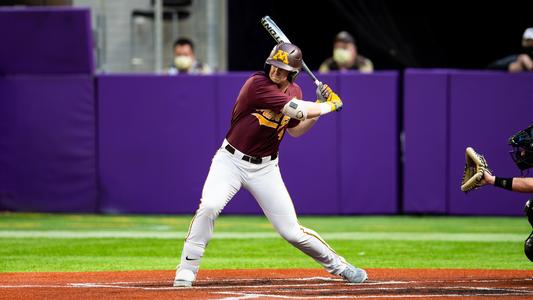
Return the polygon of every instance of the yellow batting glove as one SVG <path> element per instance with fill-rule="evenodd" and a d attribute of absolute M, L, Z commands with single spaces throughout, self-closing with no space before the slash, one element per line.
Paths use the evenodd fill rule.
<path fill-rule="evenodd" d="M 331 91 L 327 99 L 327 102 L 332 108 L 331 112 L 332 111 L 339 111 L 342 109 L 343 103 L 339 96 L 335 93 L 332 91 Z"/>

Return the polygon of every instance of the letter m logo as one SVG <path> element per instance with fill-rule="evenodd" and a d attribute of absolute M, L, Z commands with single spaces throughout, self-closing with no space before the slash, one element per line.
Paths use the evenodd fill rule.
<path fill-rule="evenodd" d="M 278 60 L 284 62 L 286 64 L 288 64 L 288 53 L 282 50 L 278 50 L 276 54 L 273 57 L 274 60 Z"/>

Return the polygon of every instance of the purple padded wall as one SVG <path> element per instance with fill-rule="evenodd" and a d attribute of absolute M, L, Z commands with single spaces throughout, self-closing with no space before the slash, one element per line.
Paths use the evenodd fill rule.
<path fill-rule="evenodd" d="M 280 147 L 279 165 L 283 178 L 298 214 L 337 214 L 341 211 L 339 189 L 339 176 L 337 160 L 338 149 L 340 141 L 337 135 L 339 114 L 330 114 L 321 117 L 312 129 L 301 137 L 295 138 L 286 133 Z M 296 81 L 302 89 L 304 99 L 310 101 L 316 100 L 315 87 L 309 77 L 305 74 L 301 74 Z M 333 90 L 337 91 L 337 75 L 320 75 L 320 80 L 331 86 Z"/>
<path fill-rule="evenodd" d="M 448 85 L 449 71 L 441 70 L 407 70 L 404 75 L 404 110 L 403 114 L 404 130 L 404 165 L 403 180 L 404 184 L 403 197 L 403 208 L 405 213 L 446 213 L 447 207 L 447 190 L 448 162 L 447 157 L 448 145 L 447 141 L 448 127 Z"/>
<path fill-rule="evenodd" d="M 94 68 L 91 20 L 89 8 L 13 8 L 2 7 L 0 11 L 0 36 L 2 40 L 0 48 L 0 74 L 33 74 L 72 73 L 91 74 Z"/>
<path fill-rule="evenodd" d="M 102 183 L 101 212 L 142 213 L 194 213 L 198 206 L 202 187 L 208 172 L 212 157 L 219 145 L 219 141 L 215 141 L 215 78 L 211 76 L 192 76 L 110 75 L 98 77 L 100 178 Z"/>
<path fill-rule="evenodd" d="M 397 212 L 398 192 L 397 162 L 398 152 L 397 114 L 398 108 L 398 72 L 377 72 L 373 74 L 344 74 L 338 77 L 339 93 L 345 104 L 343 111 L 339 113 L 340 123 L 336 133 L 340 141 L 335 159 L 340 168 L 339 179 L 341 183 L 341 195 L 340 212 L 347 214 L 389 214 Z"/>
<path fill-rule="evenodd" d="M 63 212 L 97 212 L 95 124 L 94 88 L 92 76 L 80 75 L 66 77 L 34 76 L 0 77 L 0 209 L 20 211 Z"/>
<path fill-rule="evenodd" d="M 450 140 L 449 209 L 448 214 L 466 214 L 523 215 L 523 205 L 530 195 L 526 194 L 514 193 L 494 187 L 486 187 L 466 195 L 460 191 L 460 180 L 463 171 L 465 147 L 470 146 L 484 154 L 491 168 L 497 176 L 506 177 L 519 176 L 519 171 L 507 152 L 511 149 L 507 143 L 510 136 L 533 123 L 533 114 L 531 109 L 533 101 L 533 74 L 529 73 L 519 74 L 511 74 L 492 72 L 453 72 L 450 79 L 451 90 L 450 97 Z"/>

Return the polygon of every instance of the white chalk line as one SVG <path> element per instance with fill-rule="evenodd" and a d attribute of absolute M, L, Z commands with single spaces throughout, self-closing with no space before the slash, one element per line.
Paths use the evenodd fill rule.
<path fill-rule="evenodd" d="M 331 240 L 383 240 L 428 241 L 454 241 L 477 242 L 522 242 L 524 238 L 522 234 L 500 233 L 456 233 L 416 232 L 326 232 L 320 234 L 324 239 Z M 144 239 L 148 238 L 159 239 L 182 239 L 187 232 L 128 231 L 71 231 L 53 230 L 49 231 L 27 230 L 0 230 L 0 238 L 45 238 L 68 239 L 91 238 L 115 238 Z M 253 239 L 282 238 L 275 232 L 218 232 L 213 235 L 213 239 Z"/>
<path fill-rule="evenodd" d="M 35 285 L 27 284 L 23 284 L 21 285 L 0 285 L 0 288 L 4 288 L 8 289 L 13 288 L 65 288 L 69 286 L 61 285 Z"/>
<path fill-rule="evenodd" d="M 434 289 L 436 288 L 445 290 L 446 289 L 452 290 L 459 289 L 463 289 L 466 291 L 472 290 L 485 291 L 500 291 L 521 293 L 529 294 L 533 294 L 533 290 L 531 290 L 531 287 L 523 287 L 501 288 L 478 287 L 466 286 L 460 286 L 446 287 L 436 286 L 414 287 L 380 287 L 364 288 L 359 285 L 357 289 L 352 288 L 348 288 L 341 286 L 337 286 L 333 289 L 298 289 L 299 292 L 320 292 L 331 291 L 338 292 L 345 291 L 349 292 L 360 291 L 371 291 L 380 290 L 384 291 L 405 290 L 419 290 Z M 267 290 L 261 291 L 264 293 L 279 293 L 294 292 L 293 289 Z"/>
<path fill-rule="evenodd" d="M 417 280 L 399 281 L 395 280 L 389 281 L 367 281 L 362 284 L 355 284 L 346 282 L 344 279 L 327 277 L 308 277 L 304 278 L 274 278 L 270 279 L 252 278 L 233 278 L 229 279 L 215 278 L 200 279 L 195 282 L 197 284 L 202 283 L 225 282 L 243 282 L 264 281 L 314 281 L 318 280 L 322 281 L 326 281 L 326 283 L 310 283 L 304 284 L 307 286 L 315 284 L 324 285 L 334 285 L 334 283 L 327 283 L 327 281 L 332 282 L 342 283 L 345 285 L 377 285 L 408 284 L 431 283 L 487 283 L 510 282 L 520 282 L 533 281 L 533 278 L 529 278 L 491 279 L 478 280 L 474 279 L 470 280 L 431 280 L 415 281 Z M 148 280 L 144 281 L 125 281 L 103 282 L 81 283 L 67 283 L 70 285 L 129 285 L 131 286 L 149 284 L 160 284 L 163 282 L 159 280 Z M 0 287 L 22 287 L 26 286 L 43 287 L 47 287 L 52 285 L 24 285 L 0 285 Z M 278 284 L 269 284 L 263 283 L 259 286 L 282 286 Z M 250 287 L 250 285 L 230 285 L 226 287 L 241 287 L 246 286 Z M 207 286 L 194 286 L 188 288 L 207 288 Z M 56 287 L 66 287 L 61 284 Z M 173 281 L 168 281 L 169 286 Z M 216 288 L 219 286 L 214 286 L 211 288 Z"/>
<path fill-rule="evenodd" d="M 241 295 L 241 297 L 237 297 L 233 296 L 228 298 L 221 298 L 218 300 L 226 300 L 249 299 L 265 297 L 271 298 L 294 299 L 351 299 L 355 298 L 360 299 L 391 298 L 415 298 L 458 297 L 489 297 L 500 296 L 498 297 L 507 296 L 522 296 L 524 295 L 510 294 L 499 294 L 495 295 L 477 294 L 471 294 L 467 295 L 461 294 L 449 294 L 445 295 L 433 294 L 405 295 L 348 295 L 326 296 L 320 296 L 316 295 L 310 296 L 287 296 L 283 295 L 261 294 L 248 294 L 240 292 L 233 293 L 229 292 L 216 292 L 216 294 Z"/>
<path fill-rule="evenodd" d="M 68 285 L 72 287 L 99 288 L 122 288 L 133 289 L 156 290 L 160 289 L 163 290 L 172 289 L 183 290 L 187 289 L 192 290 L 214 290 L 221 289 L 219 290 L 230 289 L 253 289 L 269 287 L 286 288 L 291 288 L 321 286 L 339 286 L 332 283 L 319 283 L 297 284 L 272 284 L 250 285 L 233 285 L 205 286 L 179 287 L 172 287 L 170 282 L 168 287 L 150 287 L 136 286 L 107 284 L 91 283 L 73 283 Z"/>
<path fill-rule="evenodd" d="M 524 278 L 522 279 L 497 279 L 475 280 L 453 280 L 455 281 L 437 280 L 411 281 L 368 281 L 363 284 L 365 285 L 374 285 L 417 284 L 422 282 L 427 283 L 488 283 L 511 282 L 522 282 L 533 281 L 533 278 Z M 144 284 L 161 284 L 161 281 L 151 280 L 153 281 L 129 281 L 82 283 L 68 283 L 73 286 L 80 285 L 108 285 L 112 286 L 123 285 L 129 285 L 133 287 Z M 326 277 L 310 277 L 308 278 L 279 278 L 267 279 L 270 281 L 309 281 L 318 280 L 342 283 L 346 285 L 362 285 L 360 284 L 353 284 L 345 282 L 345 280 L 341 279 Z M 196 283 L 212 283 L 213 281 L 222 282 L 232 282 L 241 281 L 245 282 L 254 281 L 261 281 L 262 279 L 245 278 L 227 279 L 214 278 L 210 279 L 197 280 Z M 0 288 L 38 287 L 68 287 L 64 285 L 31 285 L 23 284 L 21 285 L 0 285 Z M 192 286 L 191 289 L 207 288 L 207 286 Z M 231 285 L 230 287 L 241 287 L 245 286 L 250 287 L 250 285 Z M 264 286 L 279 286 L 275 284 L 264 284 L 260 286 Z M 171 285 L 173 281 L 169 281 L 168 284 Z M 313 285 L 311 283 L 305 285 Z"/>
<path fill-rule="evenodd" d="M 310 295 L 312 296 L 294 296 L 273 294 L 280 291 L 263 291 L 262 293 L 246 292 L 228 291 L 210 292 L 211 294 L 232 295 L 240 295 L 240 297 L 233 296 L 228 298 L 222 298 L 222 300 L 237 299 L 250 299 L 264 297 L 288 299 L 316 299 L 333 298 L 337 299 L 356 298 L 360 299 L 371 298 L 415 298 L 438 297 L 456 297 L 507 296 L 522 296 L 533 295 L 533 291 L 514 290 L 518 287 L 512 289 L 502 288 L 459 287 L 438 287 L 441 289 L 451 289 L 464 288 L 472 290 L 492 290 L 506 292 L 513 291 L 516 293 L 480 294 L 476 293 L 470 294 L 420 294 L 398 295 L 348 295 L 326 296 Z M 166 287 L 150 288 L 142 287 L 83 283 L 63 285 L 0 285 L 0 288 L 90 288 L 107 288 L 130 289 L 157 290 L 178 290 L 182 288 Z M 299 292 L 309 291 L 310 292 L 330 292 L 338 293 L 344 291 L 353 292 L 353 289 L 339 289 L 338 287 L 333 289 L 300 289 Z M 397 290 L 406 288 L 377 288 L 380 290 Z M 359 288 L 356 291 L 376 290 L 376 288 Z M 409 289 L 425 289 L 433 287 L 412 287 Z M 519 287 L 527 290 L 530 287 Z"/>
<path fill-rule="evenodd" d="M 419 284 L 423 283 L 427 284 L 444 283 L 448 284 L 459 283 L 480 283 L 478 282 L 490 283 L 506 281 L 531 281 L 531 278 L 519 279 L 515 279 L 469 280 L 446 281 L 442 280 L 416 281 L 384 281 L 366 282 L 362 284 L 354 284 L 346 283 L 339 285 L 343 280 L 334 278 L 324 277 L 310 277 L 306 278 L 283 278 L 269 279 L 269 281 L 306 281 L 321 280 L 330 282 L 317 283 L 285 284 L 236 285 L 204 286 L 183 287 L 171 287 L 172 281 L 167 282 L 169 286 L 164 287 L 158 286 L 155 287 L 137 286 L 141 284 L 161 284 L 161 281 L 124 281 L 104 283 L 69 283 L 65 285 L 45 285 L 41 284 L 31 285 L 26 284 L 18 285 L 0 285 L 0 288 L 105 288 L 128 289 L 157 290 L 200 290 L 235 289 L 263 289 L 267 287 L 280 289 L 299 288 L 306 288 L 298 291 L 332 291 L 347 290 L 342 288 L 357 285 L 357 291 L 376 290 L 398 290 L 407 288 L 405 287 L 378 287 L 377 285 L 395 285 Z M 507 292 L 512 291 L 518 293 L 529 295 L 533 295 L 533 290 L 529 291 L 530 287 L 494 288 L 484 287 L 462 286 L 443 287 L 439 286 L 440 289 L 456 289 L 458 288 L 468 290 L 486 290 Z M 261 279 L 212 279 L 210 280 L 200 280 L 196 283 L 207 283 L 215 281 L 222 282 L 247 281 L 256 281 Z M 409 289 L 424 289 L 435 288 L 435 286 L 417 287 L 410 286 Z M 333 289 L 323 288 L 329 286 L 334 287 Z M 255 294 L 251 291 L 245 294 Z M 313 287 L 322 287 L 320 290 Z M 366 287 L 373 285 L 375 287 Z M 350 292 L 354 289 L 349 289 Z"/>
<path fill-rule="evenodd" d="M 315 289 L 311 288 L 305 289 L 298 289 L 299 293 L 309 292 L 310 293 L 326 293 L 331 292 L 336 294 L 343 293 L 348 293 L 380 290 L 380 291 L 415 290 L 423 291 L 436 288 L 444 290 L 451 290 L 462 289 L 464 294 L 418 294 L 396 295 L 363 295 L 359 294 L 355 295 L 318 296 L 318 295 L 303 296 L 300 294 L 299 296 L 283 295 L 283 293 L 294 293 L 293 289 L 287 290 L 280 289 L 272 290 L 262 290 L 259 294 L 253 291 L 232 292 L 228 291 L 210 292 L 214 294 L 240 295 L 240 297 L 223 298 L 220 300 L 239 299 L 250 299 L 264 297 L 288 299 L 321 299 L 325 298 L 330 299 L 355 298 L 359 299 L 372 298 L 415 298 L 438 297 L 473 297 L 516 296 L 526 296 L 533 295 L 533 291 L 530 286 L 522 287 L 502 288 L 498 287 L 494 288 L 486 287 L 460 286 L 437 286 L 416 287 L 411 286 L 407 287 L 380 287 L 364 288 L 368 283 L 357 284 L 358 289 L 348 289 L 338 285 L 330 289 Z M 419 283 L 421 282 L 428 283 L 428 281 L 408 281 L 403 283 Z M 483 291 L 502 292 L 487 294 L 478 292 Z M 447 282 L 450 283 L 449 281 L 433 281 L 433 283 Z M 464 280 L 456 282 L 469 282 Z M 495 282 L 494 279 L 489 282 Z M 306 285 L 309 287 L 314 285 Z"/>

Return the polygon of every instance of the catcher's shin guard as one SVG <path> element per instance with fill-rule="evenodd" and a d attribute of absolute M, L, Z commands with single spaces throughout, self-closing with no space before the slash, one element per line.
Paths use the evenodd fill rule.
<path fill-rule="evenodd" d="M 525 241 L 524 246 L 524 252 L 528 259 L 533 262 L 533 232 L 531 232 L 531 233 Z M 529 199 L 526 203 L 524 209 L 524 211 L 528 218 L 529 223 L 533 228 L 533 199 Z"/>
<path fill-rule="evenodd" d="M 527 216 L 529 222 L 532 227 L 533 227 L 533 198 L 527 201 L 524 208 L 524 211 Z"/>
<path fill-rule="evenodd" d="M 528 259 L 533 262 L 533 232 L 531 232 L 531 233 L 527 239 L 525 240 L 524 247 L 524 252 Z"/>

